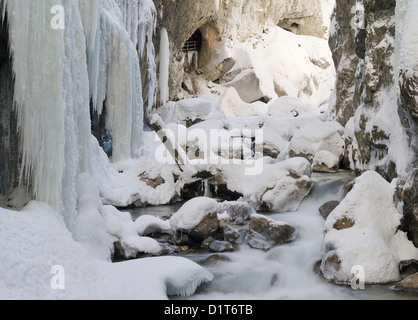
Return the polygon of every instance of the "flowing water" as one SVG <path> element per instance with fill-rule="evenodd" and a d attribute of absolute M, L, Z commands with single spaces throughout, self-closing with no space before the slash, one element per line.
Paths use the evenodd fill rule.
<path fill-rule="evenodd" d="M 199 288 L 195 295 L 186 299 L 207 300 L 326 300 L 371 299 L 375 300 L 392 299 L 418 299 L 418 296 L 391 290 L 391 284 L 382 286 L 366 286 L 366 290 L 354 290 L 350 287 L 340 286 L 327 283 L 314 271 L 315 266 L 322 256 L 322 246 L 324 219 L 319 215 L 318 208 L 325 203 L 332 200 L 342 201 L 344 193 L 343 186 L 355 177 L 350 173 L 342 172 L 338 174 L 314 174 L 313 178 L 315 185 L 309 197 L 303 201 L 298 211 L 281 214 L 268 214 L 270 218 L 289 223 L 298 228 L 298 238 L 293 243 L 277 247 L 267 252 L 253 249 L 243 244 L 238 252 L 223 254 L 231 260 L 204 266 L 216 276 L 212 282 Z M 156 213 L 160 216 L 175 212 L 179 206 L 156 207 Z M 200 264 L 212 254 L 188 254 L 184 256 Z M 147 207 L 146 211 L 140 211 L 139 214 L 150 214 L 153 210 Z"/>

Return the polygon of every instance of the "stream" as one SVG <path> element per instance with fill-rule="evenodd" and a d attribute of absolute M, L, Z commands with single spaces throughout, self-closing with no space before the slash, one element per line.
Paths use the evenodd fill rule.
<path fill-rule="evenodd" d="M 318 208 L 326 202 L 334 200 L 342 201 L 344 193 L 343 188 L 346 183 L 356 177 L 349 172 L 341 172 L 337 174 L 314 174 L 312 178 L 316 184 L 311 193 L 302 203 L 298 211 L 278 214 L 266 214 L 268 217 L 291 224 L 298 229 L 298 238 L 292 243 L 276 247 L 266 252 L 253 249 L 244 244 L 240 246 L 240 251 L 222 254 L 230 260 L 204 266 L 216 276 L 210 284 L 202 285 L 192 297 L 173 299 L 206 300 L 351 300 L 355 299 L 368 300 L 381 300 L 418 299 L 418 295 L 413 295 L 390 289 L 393 284 L 366 286 L 366 290 L 355 290 L 347 286 L 339 286 L 327 283 L 314 270 L 315 266 L 322 256 L 321 252 L 325 220 L 320 216 Z M 167 215 L 179 209 L 180 205 L 151 208 L 142 208 L 132 212 L 134 219 L 140 215 L 149 214 L 160 216 Z M 200 264 L 212 254 L 183 254 L 183 256 Z"/>

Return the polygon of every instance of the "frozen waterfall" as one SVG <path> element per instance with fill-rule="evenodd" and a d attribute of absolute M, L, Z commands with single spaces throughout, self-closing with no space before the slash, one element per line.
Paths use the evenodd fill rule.
<path fill-rule="evenodd" d="M 153 69 L 153 48 L 150 43 L 155 21 L 144 17 L 141 12 L 145 9 L 146 15 L 155 16 L 155 10 L 151 1 L 97 0 L 82 1 L 74 0 L 4 0 L 0 2 L 8 20 L 15 87 L 14 102 L 17 110 L 23 159 L 21 179 L 29 182 L 36 199 L 47 203 L 63 215 L 70 230 L 77 216 L 77 182 L 81 173 L 92 173 L 92 162 L 90 104 L 99 115 L 106 110 L 106 126 L 113 137 L 113 161 L 139 157 L 142 143 L 143 121 L 143 100 L 139 56 L 135 46 L 140 43 L 140 54 L 147 54 L 149 63 Z M 135 30 L 127 30 L 123 12 L 128 3 L 135 5 Z M 154 100 L 155 88 L 150 88 L 149 109 Z M 59 21 L 65 28 L 54 28 L 52 21 Z M 149 77 L 155 77 L 154 72 L 149 72 Z"/>

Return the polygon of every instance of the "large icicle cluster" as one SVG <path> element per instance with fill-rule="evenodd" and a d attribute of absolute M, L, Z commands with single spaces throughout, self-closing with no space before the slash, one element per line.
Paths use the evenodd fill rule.
<path fill-rule="evenodd" d="M 139 155 L 142 142 L 143 120 L 143 105 L 140 66 L 135 44 L 125 27 L 121 10 L 115 0 L 91 0 L 87 1 L 69 0 L 4 0 L 0 2 L 8 19 L 15 88 L 14 101 L 17 109 L 23 159 L 22 178 L 30 181 L 36 200 L 48 203 L 63 215 L 70 229 L 75 223 L 77 215 L 77 182 L 81 173 L 92 172 L 90 101 L 99 114 L 106 108 L 106 125 L 113 136 L 114 160 L 128 159 Z M 58 5 L 65 14 L 65 29 L 53 28 L 51 22 L 55 18 L 61 18 L 51 9 Z M 142 29 L 138 27 L 138 39 L 149 38 L 151 30 L 144 23 Z M 140 4 L 146 3 L 150 7 L 148 1 L 141 1 Z M 147 54 L 152 55 L 151 48 Z M 132 1 L 117 1 L 121 3 Z"/>
<path fill-rule="evenodd" d="M 147 115 L 151 114 L 152 108 L 155 104 L 157 95 L 157 71 L 155 59 L 155 49 L 153 41 L 153 37 L 157 21 L 157 13 L 153 0 L 116 0 L 122 12 L 124 25 L 130 35 L 131 39 L 138 51 L 140 59 L 146 62 L 146 69 L 147 73 L 146 77 L 147 81 L 144 85 L 145 89 L 144 102 L 145 109 Z"/>

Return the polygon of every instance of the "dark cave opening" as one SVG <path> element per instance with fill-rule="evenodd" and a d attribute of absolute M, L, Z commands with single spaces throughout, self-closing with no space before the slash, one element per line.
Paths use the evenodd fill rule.
<path fill-rule="evenodd" d="M 202 49 L 203 37 L 203 36 L 200 30 L 198 28 L 193 35 L 187 40 L 183 48 L 183 52 L 195 51 L 199 51 Z"/>

